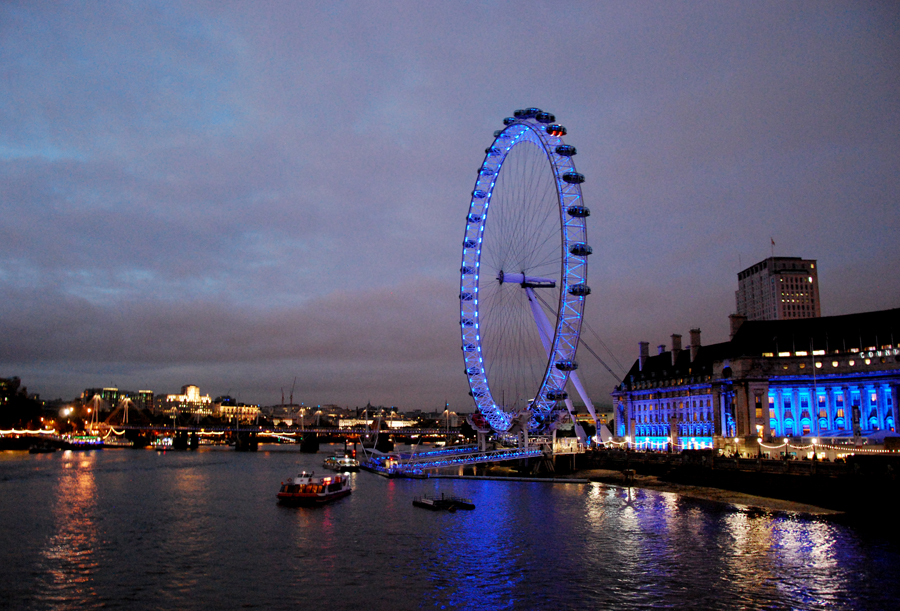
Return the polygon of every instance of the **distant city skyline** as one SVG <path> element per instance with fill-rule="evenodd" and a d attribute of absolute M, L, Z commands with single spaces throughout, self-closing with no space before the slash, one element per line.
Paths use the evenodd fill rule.
<path fill-rule="evenodd" d="M 12 2 L 0 4 L 0 56 L 4 70 L 0 138 L 0 377 L 17 376 L 43 398 L 74 398 L 86 387 L 113 386 L 171 393 L 187 383 L 249 403 L 273 405 L 296 378 L 295 401 L 357 406 L 368 402 L 406 409 L 471 409 L 460 346 L 458 274 L 465 218 L 478 167 L 495 131 L 516 108 L 535 106 L 551 112 L 567 128 L 590 216 L 587 232 L 592 247 L 583 339 L 614 370 L 612 375 L 581 346 L 579 371 L 590 395 L 604 400 L 638 354 L 638 341 L 661 344 L 671 335 L 702 327 L 705 343 L 726 341 L 739 271 L 772 255 L 816 259 L 823 317 L 900 306 L 896 245 L 900 229 L 900 54 L 897 4 L 710 2 L 460 4 L 433 2 L 337 5 L 278 2 L 243 4 L 153 1 L 139 4 L 59 5 Z"/>

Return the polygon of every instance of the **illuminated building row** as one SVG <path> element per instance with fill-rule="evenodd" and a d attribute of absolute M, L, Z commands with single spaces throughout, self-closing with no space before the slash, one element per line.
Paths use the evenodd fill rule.
<path fill-rule="evenodd" d="M 825 438 L 876 437 L 895 430 L 898 422 L 898 390 L 900 383 L 900 309 L 838 316 L 784 320 L 747 321 L 743 316 L 731 315 L 732 333 L 730 341 L 706 346 L 701 345 L 699 328 L 691 331 L 691 345 L 682 351 L 680 335 L 673 335 L 671 350 L 659 345 L 658 354 L 650 356 L 648 342 L 641 342 L 638 359 L 614 393 L 616 434 L 648 447 L 722 447 L 723 440 L 734 437 L 812 437 Z"/>

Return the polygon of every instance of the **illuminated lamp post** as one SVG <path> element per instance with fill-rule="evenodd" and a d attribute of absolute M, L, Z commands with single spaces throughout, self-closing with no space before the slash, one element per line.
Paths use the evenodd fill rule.
<path fill-rule="evenodd" d="M 736 457 L 739 457 L 739 439 L 738 437 L 734 437 L 734 453 Z"/>
<path fill-rule="evenodd" d="M 813 455 L 812 460 L 817 460 L 816 446 L 817 444 L 817 438 L 812 438 L 811 443 L 812 443 L 813 451 Z"/>
<path fill-rule="evenodd" d="M 788 448 L 789 441 L 788 437 L 783 439 L 784 445 L 784 460 L 787 460 Z"/>

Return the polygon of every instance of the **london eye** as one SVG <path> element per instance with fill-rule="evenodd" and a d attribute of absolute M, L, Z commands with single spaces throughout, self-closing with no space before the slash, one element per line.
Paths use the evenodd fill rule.
<path fill-rule="evenodd" d="M 493 431 L 504 433 L 520 429 L 539 434 L 552 430 L 564 403 L 570 412 L 574 411 L 566 387 L 571 378 L 589 406 L 577 377 L 576 357 L 585 299 L 591 293 L 587 281 L 587 260 L 592 251 L 586 239 L 586 219 L 591 213 L 582 200 L 581 184 L 586 180 L 574 167 L 575 147 L 563 142 L 566 130 L 551 113 L 528 107 L 505 119 L 503 129 L 497 130 L 478 170 L 467 217 L 460 272 L 460 321 L 465 370 L 476 410 Z"/>

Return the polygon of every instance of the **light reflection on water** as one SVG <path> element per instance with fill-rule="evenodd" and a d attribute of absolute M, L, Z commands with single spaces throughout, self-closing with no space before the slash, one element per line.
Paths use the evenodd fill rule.
<path fill-rule="evenodd" d="M 900 589 L 894 576 L 900 567 L 900 553 L 895 542 L 873 540 L 833 521 L 753 513 L 658 492 L 602 486 L 460 480 L 387 480 L 366 472 L 353 475 L 355 493 L 329 506 L 313 509 L 279 507 L 273 498 L 281 480 L 300 469 L 316 469 L 333 449 L 325 446 L 318 456 L 275 449 L 248 454 L 219 450 L 192 452 L 114 451 L 36 455 L 6 453 L 0 459 L 0 608 L 74 608 L 191 609 L 250 607 L 278 609 L 319 606 L 331 609 L 390 609 L 741 608 L 854 609 L 893 607 Z M 411 507 L 412 496 L 443 491 L 473 498 L 477 510 L 433 513 Z"/>
<path fill-rule="evenodd" d="M 55 604 L 86 606 L 96 597 L 93 587 L 93 575 L 99 566 L 94 552 L 99 546 L 95 512 L 96 486 L 93 469 L 95 456 L 65 451 L 62 456 L 60 476 L 49 499 L 51 503 L 54 529 L 45 542 L 41 553 L 43 557 L 40 587 L 49 601 Z"/>

